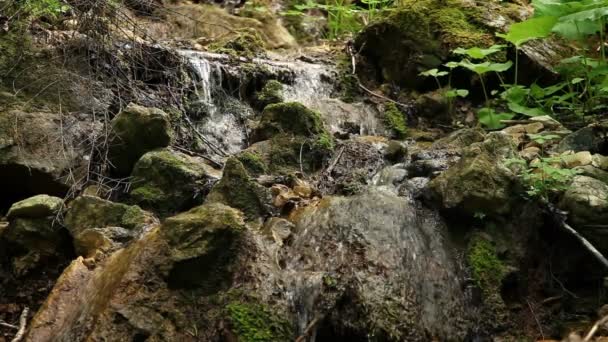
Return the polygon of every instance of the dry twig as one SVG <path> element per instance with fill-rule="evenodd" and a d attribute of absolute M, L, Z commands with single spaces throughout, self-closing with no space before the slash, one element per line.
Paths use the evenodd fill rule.
<path fill-rule="evenodd" d="M 25 307 L 22 312 L 20 317 L 19 328 L 18 332 L 15 336 L 11 341 L 12 342 L 18 342 L 22 341 L 26 331 L 27 319 L 29 311 L 29 307 Z"/>

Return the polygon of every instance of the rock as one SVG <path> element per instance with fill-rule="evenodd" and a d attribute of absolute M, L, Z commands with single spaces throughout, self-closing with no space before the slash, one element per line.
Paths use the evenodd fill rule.
<path fill-rule="evenodd" d="M 527 161 L 531 161 L 535 159 L 540 157 L 541 151 L 542 150 L 538 147 L 532 146 L 533 147 L 528 147 L 521 151 L 519 153 L 520 156 Z"/>
<path fill-rule="evenodd" d="M 515 175 L 503 165 L 503 159 L 515 156 L 515 148 L 511 139 L 507 134 L 500 132 L 491 132 L 483 142 L 474 144 L 463 151 L 463 156 L 459 162 L 449 168 L 429 183 L 432 198 L 436 199 L 444 209 L 459 209 L 470 215 L 481 213 L 488 215 L 498 215 L 508 213 L 512 204 L 516 199 L 515 186 L 516 182 Z"/>
<path fill-rule="evenodd" d="M 311 185 L 307 182 L 303 180 L 299 179 L 295 179 L 294 181 L 293 188 L 293 192 L 298 196 L 304 198 L 308 198 L 312 197 L 313 191 Z"/>
<path fill-rule="evenodd" d="M 56 215 L 63 206 L 63 199 L 56 197 L 45 195 L 38 195 L 13 204 L 6 215 L 8 219 L 17 218 L 42 218 Z"/>
<path fill-rule="evenodd" d="M 386 158 L 391 161 L 396 162 L 403 160 L 407 154 L 407 147 L 405 147 L 403 143 L 395 140 L 391 140 L 386 146 L 383 151 Z"/>
<path fill-rule="evenodd" d="M 587 176 L 601 181 L 607 184 L 608 184 L 608 172 L 590 165 L 585 165 L 587 166 L 576 167 L 575 169 L 579 171 L 581 176 L 582 175 Z"/>
<path fill-rule="evenodd" d="M 147 226 L 157 223 L 157 221 L 154 217 L 137 206 L 131 206 L 102 199 L 98 197 L 90 196 L 80 196 L 69 203 L 68 209 L 65 218 L 64 224 L 74 238 L 85 230 L 94 228 L 117 227 L 121 227 L 133 231 L 137 233 Z"/>
<path fill-rule="evenodd" d="M 268 215 L 274 211 L 271 207 L 272 199 L 271 195 L 268 189 L 258 184 L 249 176 L 242 163 L 232 156 L 226 162 L 223 173 L 223 177 L 213 188 L 206 199 L 206 203 L 212 203 L 216 202 L 225 204 L 238 209 L 242 211 L 247 219 L 251 220 Z"/>
<path fill-rule="evenodd" d="M 168 146 L 172 137 L 172 132 L 168 114 L 156 108 L 147 108 L 134 104 L 130 104 L 112 119 L 112 131 L 114 135 L 110 141 L 109 158 L 116 171 L 119 175 L 125 176 L 130 174 L 134 165 L 145 153 L 154 149 Z"/>
<path fill-rule="evenodd" d="M 608 184 L 596 179 L 586 176 L 575 176 L 570 186 L 564 195 L 560 203 L 560 207 L 569 212 L 569 218 L 575 226 L 581 226 L 591 224 L 604 224 L 608 218 Z"/>
<path fill-rule="evenodd" d="M 271 192 L 274 197 L 273 201 L 273 205 L 278 208 L 283 208 L 287 203 L 292 202 L 297 202 L 301 199 L 295 192 L 285 185 L 281 184 L 276 184 L 271 187 Z"/>
<path fill-rule="evenodd" d="M 556 150 L 558 152 L 563 152 L 572 151 L 576 152 L 585 151 L 589 151 L 592 153 L 596 153 L 603 142 L 603 138 L 600 131 L 596 127 L 588 126 L 568 135 L 563 139 L 559 143 Z"/>
<path fill-rule="evenodd" d="M 133 202 L 146 209 L 152 210 L 164 216 L 180 211 L 188 209 L 203 202 L 205 196 L 210 190 L 212 186 L 221 176 L 221 172 L 215 169 L 201 158 L 191 157 L 185 154 L 168 149 L 162 149 L 149 152 L 142 156 L 140 160 L 136 163 L 132 173 L 133 181 L 129 195 Z"/>
<path fill-rule="evenodd" d="M 584 166 L 592 164 L 592 157 L 591 153 L 587 151 L 579 152 L 572 154 L 563 154 L 559 157 L 566 168 L 573 168 L 579 166 Z"/>
<path fill-rule="evenodd" d="M 86 177 L 89 155 L 92 149 L 83 141 L 91 141 L 101 137 L 103 126 L 101 122 L 93 121 L 92 116 L 72 114 L 68 115 L 49 112 L 27 112 L 16 110 L 5 112 L 0 109 L 0 187 L 2 191 L 2 204 L 7 207 L 12 203 L 27 197 L 39 194 L 46 194 L 59 197 L 64 197 L 75 179 L 81 179 Z"/>
<path fill-rule="evenodd" d="M 276 104 L 284 101 L 284 98 L 282 94 L 283 88 L 283 84 L 278 81 L 274 80 L 269 80 L 264 86 L 260 92 L 256 93 L 255 98 L 256 104 L 259 109 L 263 109 L 267 106 L 271 104 Z"/>
<path fill-rule="evenodd" d="M 282 246 L 286 240 L 290 237 L 292 232 L 295 227 L 293 223 L 285 219 L 273 217 L 268 220 L 264 226 L 264 231 L 271 235 L 277 245 Z"/>
<path fill-rule="evenodd" d="M 253 141 L 255 142 L 271 138 L 278 133 L 285 132 L 295 135 L 308 137 L 316 135 L 325 134 L 329 135 L 323 126 L 323 123 L 320 114 L 309 109 L 300 103 L 294 102 L 282 103 L 272 104 L 266 107 L 263 112 L 258 127 L 255 129 Z"/>
<path fill-rule="evenodd" d="M 208 291 L 219 286 L 223 286 L 231 280 L 229 266 L 234 260 L 234 256 L 238 247 L 240 238 L 245 230 L 243 214 L 237 210 L 218 203 L 213 203 L 193 208 L 189 211 L 169 218 L 164 222 L 161 228 L 161 233 L 168 243 L 170 248 L 170 258 L 172 265 L 168 275 L 170 286 L 182 288 L 195 287 Z"/>
<path fill-rule="evenodd" d="M 425 118 L 433 122 L 445 123 L 450 121 L 449 109 L 447 100 L 443 93 L 445 89 L 441 89 L 418 96 L 415 103 L 416 111 L 417 116 Z"/>
<path fill-rule="evenodd" d="M 594 154 L 592 158 L 592 165 L 595 167 L 605 171 L 608 171 L 608 157 L 598 154 Z"/>
<path fill-rule="evenodd" d="M 590 240 L 590 242 L 604 252 L 608 251 L 608 231 L 604 226 L 608 219 L 608 184 L 596 179 L 586 176 L 575 176 L 570 186 L 563 196 L 559 204 L 560 208 L 568 212 L 568 219 L 572 224 L 574 228 Z"/>
<path fill-rule="evenodd" d="M 98 253 L 107 254 L 124 246 L 128 242 L 135 237 L 135 232 L 131 230 L 120 227 L 106 227 L 102 228 L 94 228 L 86 229 L 74 236 L 73 242 L 77 255 L 80 255 L 86 258 L 95 258 L 99 256 Z"/>
<path fill-rule="evenodd" d="M 436 141 L 432 144 L 431 148 L 436 150 L 439 149 L 447 149 L 458 150 L 467 147 L 473 143 L 483 141 L 485 136 L 485 132 L 481 129 L 477 128 L 464 128 L 451 133 L 447 136 Z"/>
<path fill-rule="evenodd" d="M 240 161 L 251 176 L 255 177 L 260 176 L 267 173 L 269 167 L 263 159 L 262 155 L 256 152 L 252 149 L 253 150 L 246 150 L 236 155 L 236 158 Z"/>
<path fill-rule="evenodd" d="M 65 233 L 55 221 L 55 217 L 47 217 L 43 218 L 12 218 L 4 234 L 4 239 L 20 246 L 28 251 L 47 256 L 58 255 L 63 252 L 68 240 Z"/>

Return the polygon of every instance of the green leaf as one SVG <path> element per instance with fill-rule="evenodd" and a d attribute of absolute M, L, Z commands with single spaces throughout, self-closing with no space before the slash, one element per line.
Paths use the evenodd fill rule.
<path fill-rule="evenodd" d="M 546 115 L 549 115 L 542 108 L 534 107 L 528 107 L 524 105 L 518 103 L 512 102 L 508 102 L 507 107 L 512 111 L 516 113 L 531 117 Z"/>
<path fill-rule="evenodd" d="M 542 17 L 535 17 L 519 23 L 512 24 L 509 29 L 508 33 L 505 35 L 498 35 L 517 47 L 519 47 L 528 41 L 540 38 L 544 38 L 550 35 L 559 18 L 555 16 L 544 16 Z"/>
<path fill-rule="evenodd" d="M 437 69 L 432 69 L 422 72 L 419 73 L 420 76 L 440 77 L 448 75 L 449 73 L 445 71 L 440 71 Z"/>
<path fill-rule="evenodd" d="M 571 84 L 577 84 L 585 80 L 584 78 L 574 78 L 571 80 Z"/>
<path fill-rule="evenodd" d="M 467 89 L 451 89 L 446 92 L 445 96 L 449 98 L 460 97 L 464 97 L 468 96 L 469 92 Z"/>
<path fill-rule="evenodd" d="M 499 121 L 503 120 L 507 120 L 512 119 L 514 115 L 509 113 L 497 113 L 491 108 L 481 108 L 477 113 L 478 118 L 479 122 L 487 128 L 491 130 L 499 129 L 506 126 Z"/>
<path fill-rule="evenodd" d="M 466 49 L 462 48 L 458 48 L 453 51 L 453 53 L 462 55 L 466 55 L 474 59 L 482 59 L 490 55 L 500 51 L 506 46 L 504 45 L 494 45 L 490 47 L 485 49 L 477 47 Z"/>
<path fill-rule="evenodd" d="M 447 68 L 453 69 L 459 66 L 459 63 L 455 62 L 452 61 L 452 62 L 445 63 L 444 66 L 449 67 Z"/>
<path fill-rule="evenodd" d="M 488 62 L 480 63 L 472 63 L 468 60 L 464 60 L 460 62 L 459 61 L 459 65 L 480 75 L 484 74 L 488 72 L 503 72 L 509 69 L 512 65 L 511 61 L 504 63 L 492 63 Z"/>

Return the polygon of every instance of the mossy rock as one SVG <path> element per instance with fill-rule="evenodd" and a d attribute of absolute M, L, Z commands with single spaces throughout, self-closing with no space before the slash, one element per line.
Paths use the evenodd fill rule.
<path fill-rule="evenodd" d="M 402 139 L 406 137 L 407 131 L 407 125 L 405 116 L 394 103 L 387 103 L 383 114 L 385 123 L 389 129 L 391 129 L 394 138 Z"/>
<path fill-rule="evenodd" d="M 93 196 L 80 196 L 70 202 L 64 222 L 65 226 L 70 232 L 72 236 L 76 236 L 83 231 L 90 228 L 120 227 L 132 230 L 138 230 L 149 224 L 155 222 L 155 219 L 148 213 L 137 206 L 132 206 L 120 203 L 116 203 Z"/>
<path fill-rule="evenodd" d="M 134 165 L 139 159 L 143 155 L 147 152 L 155 149 L 168 146 L 172 138 L 173 133 L 171 128 L 169 115 L 159 109 L 143 107 L 135 104 L 129 104 L 126 108 L 119 113 L 112 121 L 112 129 L 114 136 L 110 142 L 109 157 L 112 164 L 117 174 L 125 176 L 130 174 Z"/>
<path fill-rule="evenodd" d="M 41 195 L 37 195 L 23 200 L 13 204 L 6 215 L 8 219 L 17 218 L 40 218 L 57 215 L 63 205 L 63 199 L 56 197 L 43 194 Z"/>
<path fill-rule="evenodd" d="M 383 82 L 396 84 L 410 88 L 417 88 L 426 80 L 416 76 L 422 71 L 439 66 L 449 55 L 451 50 L 458 47 L 488 47 L 495 42 L 494 36 L 483 27 L 475 22 L 476 14 L 476 4 L 472 7 L 466 6 L 465 1 L 457 0 L 438 1 L 434 0 L 403 0 L 400 6 L 366 28 L 356 37 L 355 47 L 366 59 L 380 70 L 381 75 L 377 75 Z"/>
<path fill-rule="evenodd" d="M 277 134 L 268 142 L 270 149 L 267 157 L 270 171 L 282 174 L 288 174 L 302 170 L 306 172 L 314 172 L 322 168 L 324 161 L 330 157 L 334 147 L 334 143 L 332 138 L 328 134 L 324 134 L 310 138 L 285 134 Z"/>
<path fill-rule="evenodd" d="M 268 167 L 266 163 L 258 153 L 249 151 L 245 151 L 235 156 L 243 165 L 250 175 L 253 177 L 268 173 Z"/>
<path fill-rule="evenodd" d="M 294 333 L 290 322 L 265 305 L 235 301 L 230 303 L 226 306 L 225 313 L 230 323 L 232 332 L 237 336 L 239 341 L 262 342 L 273 342 L 290 341 L 294 340 Z"/>
<path fill-rule="evenodd" d="M 201 159 L 168 149 L 161 149 L 145 153 L 135 165 L 132 173 L 133 184 L 129 195 L 132 201 L 145 209 L 152 210 L 164 216 L 202 204 L 204 197 L 209 191 L 212 184 L 220 178 L 221 173 Z"/>
<path fill-rule="evenodd" d="M 244 213 L 246 218 L 250 220 L 270 215 L 273 211 L 271 204 L 272 202 L 272 197 L 269 190 L 255 182 L 250 176 L 241 162 L 236 157 L 232 157 L 227 160 L 225 165 L 222 178 L 213 188 L 207 197 L 206 203 L 222 203 L 240 210 Z"/>
<path fill-rule="evenodd" d="M 431 196 L 438 200 L 441 206 L 446 209 L 456 209 L 472 216 L 478 213 L 490 215 L 499 215 L 508 213 L 514 201 L 518 200 L 515 190 L 516 180 L 512 172 L 503 165 L 501 159 L 480 151 L 479 155 L 463 157 L 457 164 L 452 166 L 430 182 L 428 187 L 431 191 Z"/>
<path fill-rule="evenodd" d="M 249 58 L 262 57 L 265 55 L 265 45 L 262 39 L 256 30 L 252 29 L 245 29 L 240 31 L 235 35 L 224 40 L 211 45 L 210 48 L 213 52 L 227 54 L 237 57 L 245 57 Z"/>
<path fill-rule="evenodd" d="M 287 103 L 280 103 L 268 105 L 263 111 L 260 122 L 254 133 L 253 141 L 259 141 L 269 139 L 273 136 L 279 133 L 289 133 L 308 137 L 321 134 L 326 133 L 320 114 L 307 108 L 307 107 L 297 102 L 289 102 Z"/>
<path fill-rule="evenodd" d="M 260 91 L 256 93 L 255 98 L 256 106 L 261 109 L 262 109 L 271 104 L 275 104 L 283 102 L 284 98 L 282 94 L 283 88 L 283 84 L 276 80 L 269 80 Z"/>
<path fill-rule="evenodd" d="M 68 237 L 64 230 L 62 230 L 60 225 L 56 223 L 55 217 L 44 217 L 42 218 L 16 218 L 12 219 L 3 236 L 4 239 L 29 251 L 48 256 L 52 255 L 56 255 L 64 251 L 68 242 Z"/>
<path fill-rule="evenodd" d="M 162 235 L 169 245 L 171 266 L 168 275 L 169 286 L 176 288 L 199 288 L 205 293 L 209 294 L 230 285 L 231 277 L 231 266 L 234 262 L 245 229 L 244 218 L 241 212 L 219 203 L 211 203 L 196 207 L 187 212 L 169 218 L 162 224 L 161 231 Z"/>

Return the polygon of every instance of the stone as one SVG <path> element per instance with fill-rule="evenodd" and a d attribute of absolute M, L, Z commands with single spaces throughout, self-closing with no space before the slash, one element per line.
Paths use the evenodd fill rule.
<path fill-rule="evenodd" d="M 568 211 L 570 220 L 577 226 L 589 224 L 604 224 L 608 218 L 608 185 L 599 180 L 586 176 L 574 176 L 572 183 L 564 195 L 560 203 L 561 208 Z"/>
<path fill-rule="evenodd" d="M 238 248 L 239 241 L 245 230 L 244 217 L 240 211 L 218 203 L 213 203 L 196 207 L 187 212 L 166 219 L 161 228 L 161 234 L 167 242 L 170 248 L 169 257 L 172 262 L 168 277 L 170 286 L 183 288 L 194 286 L 207 289 L 218 286 L 230 281 L 230 272 L 226 268 L 234 259 L 234 255 Z"/>
<path fill-rule="evenodd" d="M 242 211 L 248 220 L 253 220 L 257 218 L 266 216 L 275 211 L 271 207 L 272 202 L 272 197 L 268 189 L 256 183 L 249 175 L 243 165 L 238 159 L 231 157 L 226 162 L 221 180 L 214 186 L 204 202 L 207 203 L 221 203 L 238 209 Z"/>
<path fill-rule="evenodd" d="M 538 147 L 532 146 L 526 148 L 519 152 L 520 156 L 527 161 L 531 161 L 535 159 L 540 157 L 541 151 L 542 150 Z"/>
<path fill-rule="evenodd" d="M 544 126 L 542 122 L 533 122 L 535 123 L 526 124 L 524 127 L 526 133 L 531 134 L 536 134 L 540 132 L 544 129 Z"/>
<path fill-rule="evenodd" d="M 488 215 L 499 215 L 508 213 L 517 197 L 516 192 L 516 177 L 503 163 L 506 158 L 511 158 L 516 155 L 515 147 L 508 134 L 501 132 L 491 132 L 483 142 L 473 144 L 469 148 L 464 149 L 462 159 L 435 178 L 429 183 L 430 197 L 437 200 L 443 209 L 455 209 L 462 210 L 469 215 L 474 215 L 479 212 Z"/>
<path fill-rule="evenodd" d="M 135 231 L 139 231 L 148 226 L 158 222 L 154 217 L 137 206 L 132 206 L 120 203 L 116 203 L 93 196 L 80 196 L 69 203 L 67 213 L 65 217 L 64 224 L 73 237 L 77 236 L 82 232 L 88 229 L 94 228 L 119 227 Z"/>
<path fill-rule="evenodd" d="M 269 139 L 279 133 L 284 132 L 306 137 L 322 134 L 328 134 L 323 125 L 321 117 L 319 113 L 311 110 L 299 103 L 296 102 L 280 103 L 268 105 L 263 112 L 258 126 L 253 133 L 253 142 Z"/>
<path fill-rule="evenodd" d="M 9 219 L 20 217 L 21 218 L 44 218 L 44 217 L 57 215 L 63 205 L 63 199 L 57 197 L 45 195 L 39 195 L 14 203 L 10 208 L 6 216 Z"/>
<path fill-rule="evenodd" d="M 574 168 L 576 170 L 582 175 L 597 179 L 607 184 L 608 184 L 608 172 L 590 165 L 585 165 L 587 166 L 582 166 Z"/>
<path fill-rule="evenodd" d="M 563 154 L 559 157 L 566 168 L 573 168 L 578 166 L 582 166 L 591 165 L 593 160 L 591 153 L 587 151 L 579 152 L 572 154 Z"/>
<path fill-rule="evenodd" d="M 575 132 L 568 135 L 563 139 L 561 140 L 556 149 L 557 152 L 564 152 L 571 151 L 575 152 L 586 151 L 595 152 L 597 148 L 602 142 L 602 138 L 597 130 L 593 127 L 589 126 L 590 127 L 585 127 Z"/>
<path fill-rule="evenodd" d="M 594 154 L 592 158 L 592 164 L 593 166 L 605 171 L 608 171 L 608 157 L 598 154 Z"/>
<path fill-rule="evenodd" d="M 80 255 L 86 258 L 94 258 L 100 253 L 105 254 L 124 246 L 124 244 L 134 238 L 135 233 L 131 230 L 120 227 L 105 227 L 103 228 L 93 228 L 85 229 L 74 237 L 73 242 L 77 255 Z"/>
<path fill-rule="evenodd" d="M 168 149 L 162 149 L 145 153 L 135 165 L 132 174 L 133 180 L 129 195 L 133 202 L 145 209 L 151 210 L 163 217 L 202 204 L 205 196 L 210 190 L 214 183 L 221 179 L 221 171 L 214 168 L 201 158 L 193 157 Z"/>
<path fill-rule="evenodd" d="M 256 104 L 259 109 L 264 109 L 267 105 L 283 102 L 284 98 L 282 94 L 283 88 L 283 84 L 278 81 L 274 80 L 269 80 L 264 86 L 255 96 Z"/>
<path fill-rule="evenodd" d="M 383 152 L 386 158 L 391 161 L 396 162 L 403 160 L 406 156 L 408 151 L 404 144 L 400 142 L 395 140 L 391 140 L 386 146 L 383 150 Z"/>
<path fill-rule="evenodd" d="M 295 226 L 293 223 L 285 219 L 276 217 L 273 217 L 268 220 L 264 226 L 264 231 L 271 235 L 277 245 L 282 246 L 286 240 L 290 237 Z"/>
<path fill-rule="evenodd" d="M 12 218 L 4 234 L 4 239 L 12 243 L 16 244 L 29 251 L 48 256 L 60 254 L 67 242 L 67 237 L 65 233 L 61 228 L 59 224 L 55 223 L 54 217 L 49 217 L 45 218 Z"/>
<path fill-rule="evenodd" d="M 271 192 L 274 197 L 273 201 L 273 205 L 278 208 L 284 207 L 287 203 L 292 202 L 296 202 L 300 200 L 300 197 L 291 189 L 285 185 L 281 184 L 276 184 L 271 187 Z"/>
<path fill-rule="evenodd" d="M 294 181 L 293 188 L 293 192 L 298 196 L 304 198 L 308 198 L 312 197 L 313 191 L 311 185 L 307 182 L 303 180 L 299 179 L 295 179 Z"/>
<path fill-rule="evenodd" d="M 109 158 L 117 174 L 126 176 L 130 174 L 135 163 L 147 152 L 159 148 L 168 146 L 171 140 L 173 135 L 168 114 L 159 109 L 144 107 L 131 103 L 111 120 L 113 136 L 109 144 Z"/>
<path fill-rule="evenodd" d="M 434 142 L 431 147 L 433 149 L 449 149 L 458 150 L 467 147 L 473 143 L 483 141 L 485 136 L 483 129 L 477 128 L 464 128 L 451 133 L 447 136 L 440 139 Z"/>

